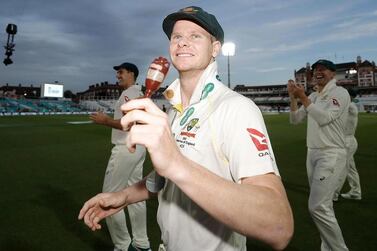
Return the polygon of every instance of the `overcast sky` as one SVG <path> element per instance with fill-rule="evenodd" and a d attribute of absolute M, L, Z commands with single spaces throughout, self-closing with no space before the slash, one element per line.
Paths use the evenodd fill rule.
<path fill-rule="evenodd" d="M 326 58 L 337 63 L 355 61 L 359 54 L 363 60 L 377 61 L 377 0 L 280 0 L 233 0 L 229 1 L 209 0 L 204 1 L 150 0 L 126 1 L 121 0 L 0 0 L 0 45 L 5 45 L 7 37 L 5 29 L 9 22 L 18 25 L 18 32 L 15 37 L 16 49 L 12 59 L 14 63 L 7 66 L 0 64 L 0 86 L 6 83 L 38 86 L 42 83 L 58 81 L 64 83 L 64 89 L 76 92 L 86 90 L 89 85 L 105 81 L 112 83 L 116 81 L 112 67 L 126 61 L 134 62 L 140 69 L 139 83 L 144 84 L 146 70 L 152 60 L 159 55 L 168 57 L 168 41 L 161 27 L 162 21 L 165 16 L 181 8 L 193 5 L 200 6 L 217 17 L 225 32 L 225 41 L 233 41 L 236 45 L 236 55 L 231 58 L 231 82 L 233 88 L 236 84 L 257 85 L 283 84 L 293 76 L 294 70 L 305 66 L 306 62 L 312 63 L 320 58 Z M 219 66 L 219 75 L 227 85 L 227 58 L 221 55 L 217 59 Z M 172 68 L 165 83 L 166 85 L 177 77 L 176 71 Z M 4 57 L 5 48 L 0 48 L 2 53 L 1 63 Z"/>

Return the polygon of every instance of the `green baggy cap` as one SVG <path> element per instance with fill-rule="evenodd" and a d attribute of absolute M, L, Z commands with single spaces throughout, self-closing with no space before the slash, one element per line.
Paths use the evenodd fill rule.
<path fill-rule="evenodd" d="M 327 68 L 327 69 L 335 72 L 336 71 L 336 67 L 334 63 L 331 61 L 323 59 L 321 59 L 319 60 L 312 65 L 312 70 L 314 70 L 315 69 L 317 65 L 321 65 Z"/>
<path fill-rule="evenodd" d="M 194 6 L 190 6 L 182 9 L 165 17 L 162 25 L 164 31 L 169 39 L 170 41 L 172 31 L 175 23 L 180 20 L 188 20 L 194 22 L 200 26 L 212 35 L 219 41 L 223 44 L 224 42 L 224 32 L 221 26 L 218 22 L 215 16 L 206 12 L 202 8 Z"/>

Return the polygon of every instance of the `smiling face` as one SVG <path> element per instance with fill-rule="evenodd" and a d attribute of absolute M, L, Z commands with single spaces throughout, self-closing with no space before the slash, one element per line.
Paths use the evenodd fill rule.
<path fill-rule="evenodd" d="M 335 72 L 332 71 L 328 69 L 325 66 L 318 64 L 313 71 L 313 75 L 315 83 L 317 84 L 319 88 L 322 88 L 335 76 Z"/>
<path fill-rule="evenodd" d="M 122 68 L 118 70 L 116 74 L 116 78 L 118 79 L 119 85 L 125 89 L 126 89 L 132 85 L 135 81 L 134 78 L 134 73 Z"/>
<path fill-rule="evenodd" d="M 206 68 L 218 54 L 222 44 L 214 38 L 204 29 L 200 26 L 190 21 L 184 20 L 180 20 L 175 23 L 171 36 L 170 45 L 170 54 L 172 62 L 175 67 L 180 73 L 192 71 L 204 71 Z"/>

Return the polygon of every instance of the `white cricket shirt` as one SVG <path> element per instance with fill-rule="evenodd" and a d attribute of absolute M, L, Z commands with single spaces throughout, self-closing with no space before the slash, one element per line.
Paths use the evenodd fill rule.
<path fill-rule="evenodd" d="M 348 92 L 342 87 L 336 86 L 336 80 L 332 79 L 326 84 L 321 93 L 315 92 L 311 93 L 308 98 L 313 102 L 306 108 L 302 105 L 298 110 L 290 112 L 290 119 L 291 123 L 296 124 L 302 121 L 308 116 L 307 137 L 307 148 L 345 148 L 345 127 L 348 115 L 348 110 L 350 102 L 350 98 Z"/>
<path fill-rule="evenodd" d="M 114 108 L 114 119 L 117 120 L 122 118 L 123 114 L 120 108 L 126 101 L 127 98 L 127 100 L 137 98 L 143 95 L 141 91 L 141 86 L 137 85 L 131 85 L 131 86 L 122 92 L 117 102 L 115 103 Z M 128 132 L 113 128 L 112 131 L 111 140 L 112 144 L 126 144 L 126 139 L 127 133 Z"/>
<path fill-rule="evenodd" d="M 279 174 L 270 142 L 261 112 L 251 100 L 225 87 L 218 79 L 216 61 L 208 66 L 199 81 L 191 98 L 189 106 L 181 112 L 180 83 L 178 79 L 169 86 L 165 93 L 173 107 L 169 113 L 173 135 L 180 150 L 185 156 L 225 179 L 238 183 L 242 178 L 269 173 Z M 159 194 L 158 222 L 162 233 L 162 239 L 168 250 L 217 250 L 221 251 L 246 250 L 246 238 L 230 229 L 210 216 L 190 199 L 172 182 L 167 180 L 165 187 Z"/>

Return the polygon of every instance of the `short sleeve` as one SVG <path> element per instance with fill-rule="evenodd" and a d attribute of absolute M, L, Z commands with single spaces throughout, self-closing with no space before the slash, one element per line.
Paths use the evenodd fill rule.
<path fill-rule="evenodd" d="M 250 100 L 243 97 L 237 97 L 222 105 L 225 106 L 221 109 L 224 116 L 219 136 L 222 140 L 222 150 L 229 162 L 230 170 L 234 179 L 239 182 L 242 178 L 269 173 L 274 173 L 278 174 L 278 171 L 270 140 L 267 131 L 262 115 L 258 107 Z"/>

